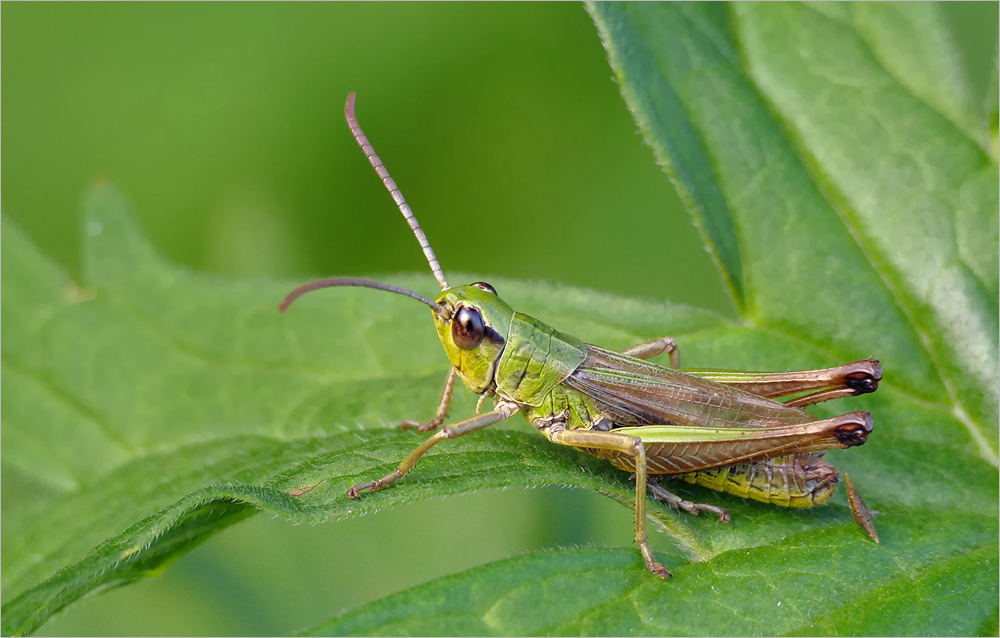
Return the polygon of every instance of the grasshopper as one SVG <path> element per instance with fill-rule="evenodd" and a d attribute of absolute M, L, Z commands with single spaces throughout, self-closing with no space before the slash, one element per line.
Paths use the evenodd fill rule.
<path fill-rule="evenodd" d="M 437 334 L 451 364 L 435 416 L 427 422 L 407 421 L 400 425 L 430 433 L 445 421 L 457 378 L 480 397 L 475 416 L 438 430 L 408 455 L 395 470 L 378 479 L 351 487 L 346 496 L 353 498 L 388 487 L 412 470 L 417 461 L 438 443 L 476 432 L 520 413 L 552 443 L 577 448 L 635 474 L 635 538 L 648 570 L 664 579 L 671 573 L 655 559 L 645 530 L 646 493 L 688 513 L 711 512 L 727 523 L 730 515 L 721 507 L 684 500 L 648 478 L 662 475 L 779 506 L 802 508 L 823 505 L 832 498 L 840 473 L 821 458 L 826 450 L 864 445 L 873 427 L 870 413 L 857 411 L 821 420 L 801 408 L 824 401 L 874 392 L 883 374 L 878 361 L 871 358 L 817 371 L 769 373 L 679 369 L 679 347 L 667 336 L 617 352 L 586 343 L 509 307 L 489 284 L 482 282 L 451 288 L 430 245 L 407 203 L 360 127 L 355 114 L 355 93 L 349 94 L 344 113 L 355 138 L 414 233 L 442 292 L 433 300 L 398 286 L 360 278 L 330 278 L 309 283 L 291 292 L 279 307 L 282 312 L 301 295 L 317 289 L 340 286 L 360 286 L 408 296 L 430 307 Z M 847 477 L 849 500 L 855 520 L 878 542 L 869 513 Z M 646 361 L 660 354 L 668 355 L 670 368 Z M 494 399 L 494 410 L 481 412 L 486 398 Z"/>

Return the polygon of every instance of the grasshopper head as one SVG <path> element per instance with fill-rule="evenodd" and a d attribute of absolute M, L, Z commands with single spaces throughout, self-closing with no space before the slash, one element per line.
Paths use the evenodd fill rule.
<path fill-rule="evenodd" d="M 470 389 L 478 393 L 485 391 L 492 383 L 495 366 L 503 351 L 514 311 L 498 297 L 492 286 L 481 281 L 473 284 L 445 290 L 438 295 L 435 302 L 444 312 L 434 312 L 434 319 L 439 338 L 450 361 Z"/>

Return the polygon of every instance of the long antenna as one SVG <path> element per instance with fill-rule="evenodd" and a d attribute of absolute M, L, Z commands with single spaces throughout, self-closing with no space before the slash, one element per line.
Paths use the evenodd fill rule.
<path fill-rule="evenodd" d="M 450 288 L 434 253 L 416 218 L 401 193 L 397 186 L 361 129 L 355 114 L 355 107 L 356 95 L 352 91 L 348 96 L 345 108 L 345 116 L 350 129 L 357 142 L 389 192 L 418 240 L 431 269 L 442 290 L 446 290 Z"/>
<path fill-rule="evenodd" d="M 308 292 L 323 288 L 343 286 L 365 287 L 399 294 L 413 298 L 427 305 L 440 314 L 445 314 L 445 310 L 442 306 L 413 291 L 397 286 L 362 278 L 344 277 L 328 278 L 312 282 L 299 287 L 286 296 L 279 308 L 279 312 L 283 312 L 297 299 Z"/>

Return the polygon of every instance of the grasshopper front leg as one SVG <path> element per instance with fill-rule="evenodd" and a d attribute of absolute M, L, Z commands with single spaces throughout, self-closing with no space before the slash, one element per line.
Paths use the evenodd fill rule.
<path fill-rule="evenodd" d="M 398 426 L 402 429 L 415 428 L 421 432 L 427 432 L 436 429 L 444 420 L 447 416 L 457 378 L 457 371 L 453 366 L 449 370 L 435 416 L 429 421 L 422 423 L 412 420 L 406 420 Z"/>
<path fill-rule="evenodd" d="M 347 496 L 351 498 L 358 498 L 363 490 L 375 491 L 387 487 L 406 474 L 411 470 L 419 459 L 438 443 L 444 440 L 456 438 L 493 425 L 508 418 L 519 410 L 518 405 L 508 402 L 500 402 L 493 411 L 473 417 L 442 429 L 427 439 L 404 459 L 400 464 L 397 469 L 377 480 L 353 486 L 347 490 Z"/>
<path fill-rule="evenodd" d="M 648 541 L 646 530 L 645 502 L 647 486 L 646 458 L 644 445 L 641 439 L 623 434 L 582 429 L 566 430 L 558 426 L 552 426 L 541 430 L 552 443 L 591 450 L 607 450 L 631 456 L 634 462 L 636 478 L 635 514 L 636 520 L 636 540 L 647 567 L 652 573 L 662 578 L 667 578 L 672 575 L 665 566 L 656 561 Z"/>

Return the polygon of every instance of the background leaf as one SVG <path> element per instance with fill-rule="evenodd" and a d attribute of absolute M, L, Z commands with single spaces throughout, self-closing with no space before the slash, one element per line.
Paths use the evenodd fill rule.
<path fill-rule="evenodd" d="M 727 506 L 736 518 L 730 527 L 657 509 L 656 516 L 688 552 L 660 548 L 678 578 L 663 584 L 638 568 L 635 551 L 583 549 L 517 557 L 413 589 L 320 626 L 315 632 L 390 633 L 973 633 L 995 628 L 997 563 L 995 383 L 996 337 L 996 164 L 967 127 L 975 113 L 955 110 L 961 96 L 927 107 L 893 58 L 908 38 L 872 53 L 856 45 L 896 24 L 864 9 L 818 11 L 793 7 L 774 13 L 751 7 L 599 5 L 592 7 L 630 108 L 713 242 L 742 316 L 738 324 L 699 311 L 570 289 L 503 281 L 496 284 L 511 305 L 590 341 L 617 348 L 670 331 L 679 339 L 688 366 L 789 369 L 878 355 L 888 370 L 879 394 L 848 403 L 874 412 L 877 430 L 866 448 L 830 457 L 852 476 L 879 517 L 883 546 L 871 546 L 852 524 L 843 502 L 814 512 L 786 512 L 696 490 L 684 493 Z M 159 258 L 133 228 L 119 195 L 99 187 L 87 205 L 84 279 L 77 287 L 4 220 L 4 262 L 5 465 L 37 496 L 4 518 L 4 629 L 27 629 L 86 592 L 156 574 L 183 551 L 261 506 L 297 522 L 339 518 L 410 501 L 500 485 L 570 484 L 628 498 L 623 474 L 513 428 L 460 441 L 428 458 L 405 484 L 355 504 L 341 498 L 343 486 L 391 466 L 417 439 L 390 426 L 432 406 L 444 372 L 439 346 L 412 303 L 355 290 L 310 300 L 284 318 L 273 307 L 288 285 L 226 281 L 185 272 Z M 812 53 L 821 72 L 775 53 L 793 46 Z M 877 164 L 856 172 L 845 158 L 862 151 Z M 393 279 L 430 293 L 430 277 Z M 832 61 L 865 78 L 827 76 Z M 901 129 L 893 136 L 862 128 L 873 121 Z M 911 32 L 934 24 L 917 14 L 905 23 Z M 954 217 L 931 203 L 964 202 Z M 552 601 L 525 615 L 523 599 Z M 907 181 L 906 160 L 925 171 Z M 816 410 L 827 415 L 846 409 L 845 403 Z M 825 109 L 827 119 L 797 119 Z M 453 413 L 471 412 L 467 396 Z M 843 104 L 865 104 L 861 114 Z"/>

